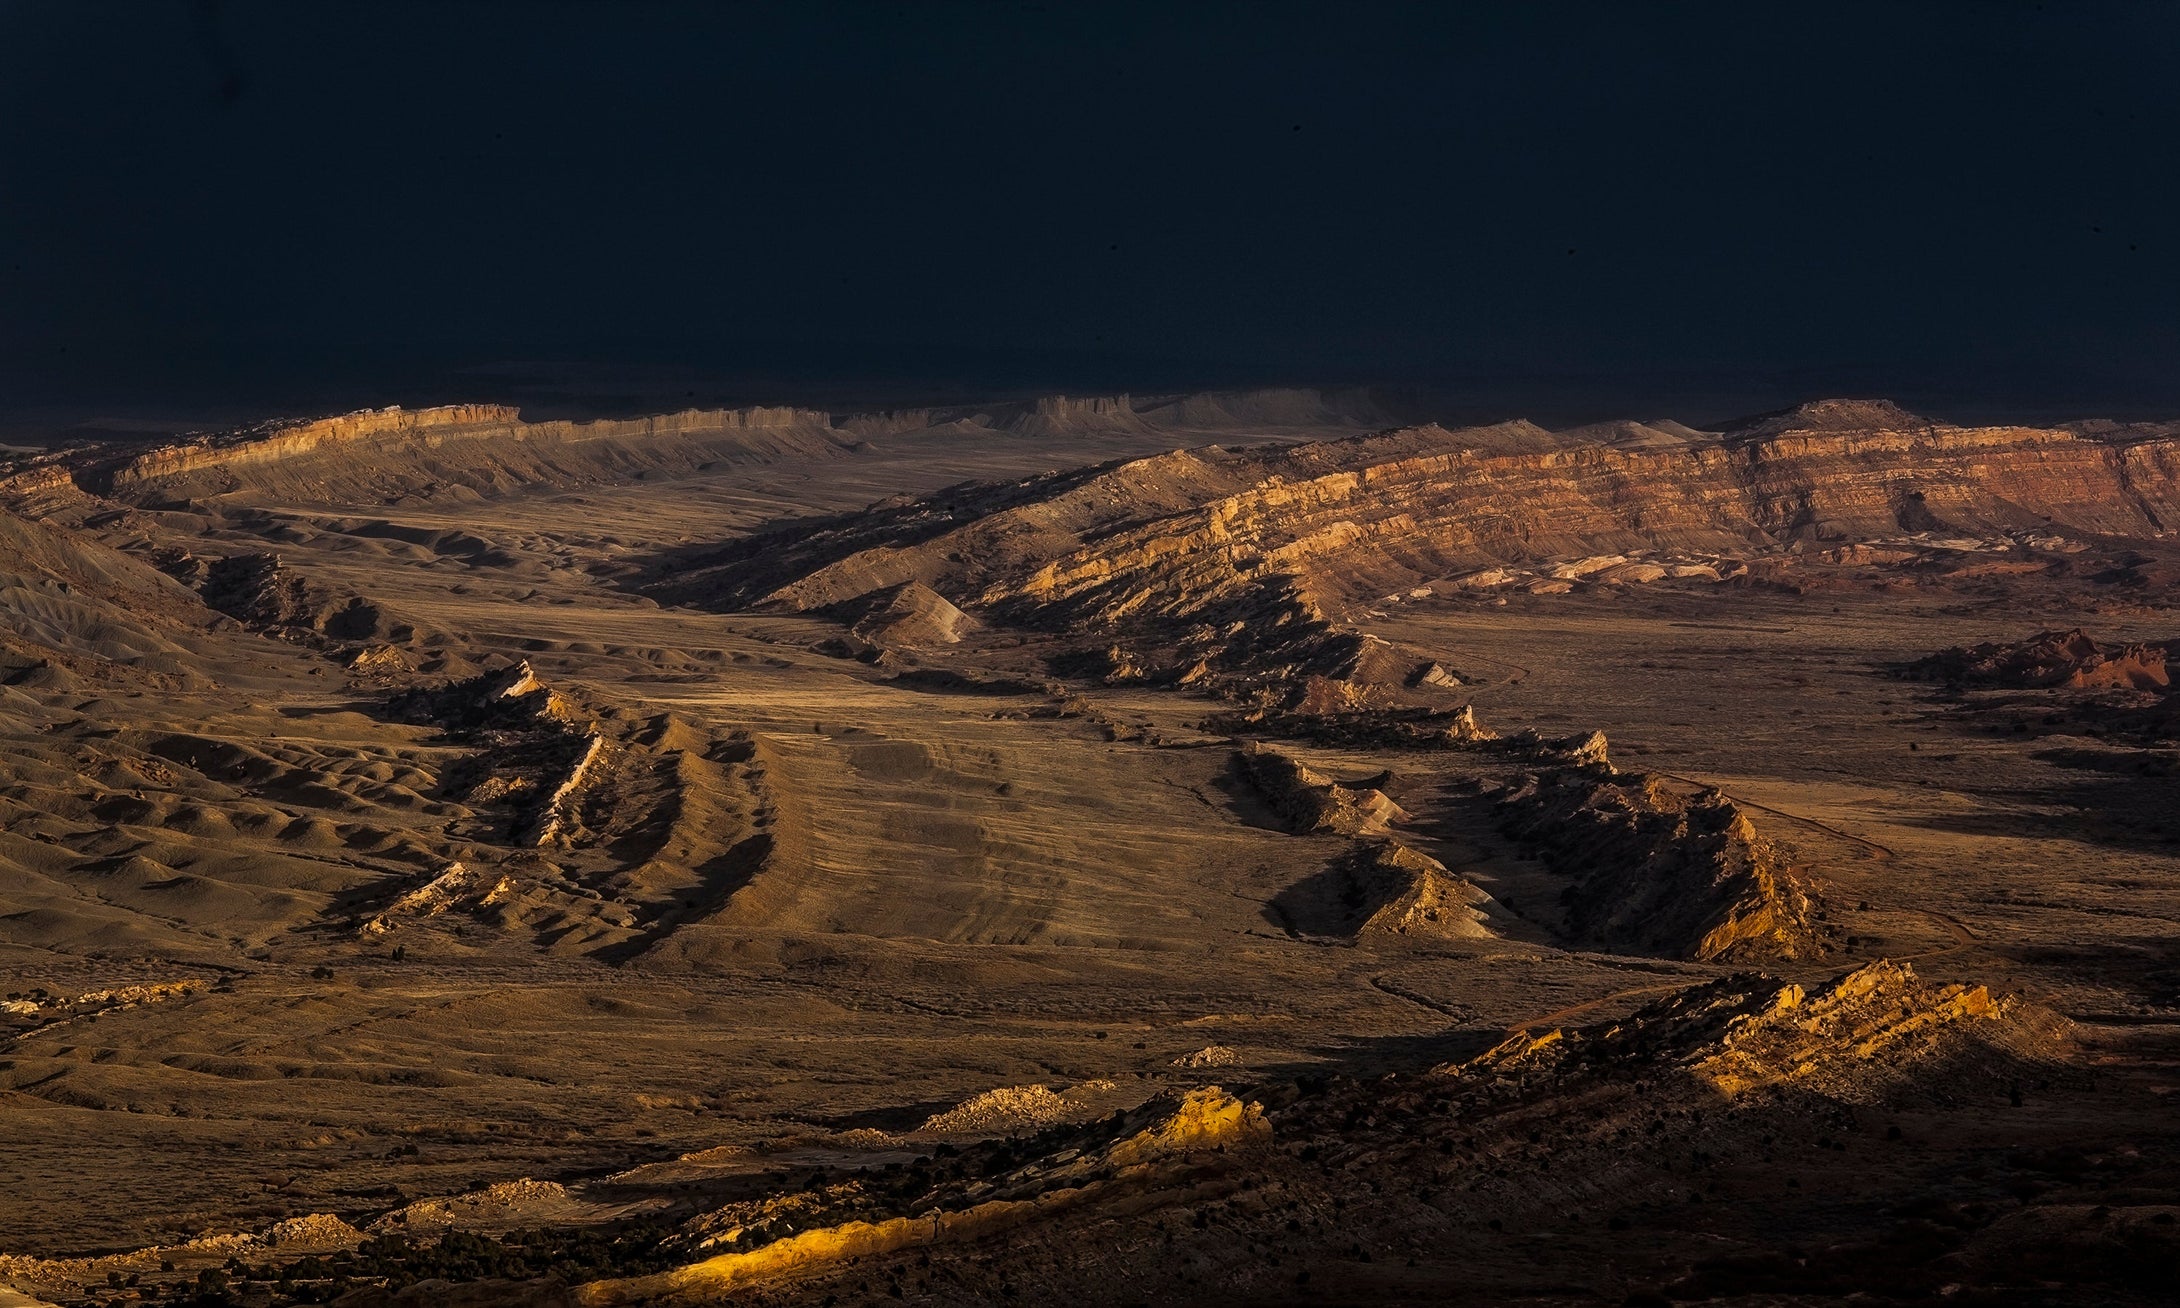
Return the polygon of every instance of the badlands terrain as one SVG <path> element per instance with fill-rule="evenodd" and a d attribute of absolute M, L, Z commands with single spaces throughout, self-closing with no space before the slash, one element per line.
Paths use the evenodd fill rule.
<path fill-rule="evenodd" d="M 1877 401 L 1824 401 L 1736 422 L 1442 428 L 1353 394 L 1259 393 L 1038 401 L 846 416 L 783 408 L 535 424 L 496 406 L 374 411 L 152 443 L 59 443 L 0 465 L 0 1303 L 1293 1303 L 2162 1303 L 2180 1243 L 2180 734 L 2167 666 L 2180 630 L 2180 425 L 1955 426 Z"/>

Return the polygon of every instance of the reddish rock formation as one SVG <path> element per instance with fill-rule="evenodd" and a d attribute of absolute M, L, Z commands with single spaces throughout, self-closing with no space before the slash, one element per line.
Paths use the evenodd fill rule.
<path fill-rule="evenodd" d="M 1950 649 L 1911 663 L 1908 674 L 1919 679 L 2003 688 L 2131 689 L 2164 692 L 2172 688 L 2168 660 L 2178 642 L 2117 645 L 2100 642 L 2079 629 L 2043 632 L 2022 642 L 1997 642 Z"/>

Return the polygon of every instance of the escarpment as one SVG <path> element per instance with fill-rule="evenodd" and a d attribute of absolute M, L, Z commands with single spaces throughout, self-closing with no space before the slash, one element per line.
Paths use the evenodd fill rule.
<path fill-rule="evenodd" d="M 2157 532 L 2180 505 L 2169 440 L 2120 445 L 2055 431 L 2014 428 L 1836 432 L 1791 430 L 1745 439 L 1659 447 L 1564 446 L 1540 452 L 1498 453 L 1469 447 L 1460 434 L 1426 428 L 1409 434 L 1397 456 L 1385 441 L 1342 442 L 1267 455 L 1258 484 L 1187 511 L 1119 529 L 983 594 L 984 604 L 1059 609 L 1075 620 L 1112 625 L 1146 613 L 1178 617 L 1218 613 L 1237 592 L 1281 584 L 1317 608 L 1490 563 L 1663 547 L 1732 550 L 1804 540 L 1850 540 L 1933 524 L 1981 533 L 2049 526 L 2125 535 Z"/>
<path fill-rule="evenodd" d="M 787 526 L 763 544 L 680 560 L 651 590 L 658 598 L 723 607 L 813 611 L 914 581 L 968 610 L 1010 625 L 1197 639 L 1216 663 L 1242 641 L 1288 656 L 1377 596 L 1464 572 L 1550 559 L 1596 559 L 1624 565 L 1628 551 L 1706 551 L 1716 556 L 1817 547 L 1926 531 L 1985 537 L 2027 532 L 2150 536 L 2180 517 L 2180 445 L 2168 431 L 1938 425 L 1877 402 L 1818 402 L 1719 434 L 1647 425 L 1637 440 L 1618 428 L 1552 434 L 1525 422 L 1450 431 L 1433 425 L 1288 446 L 1177 452 L 1044 479 L 968 488 L 884 509 L 881 519 Z M 1720 567 L 1628 565 L 1628 580 L 1727 575 Z"/>
<path fill-rule="evenodd" d="M 503 494 L 538 485 L 563 487 L 710 471 L 733 465 L 847 456 L 904 438 L 951 437 L 1157 439 L 1234 431 L 1325 433 L 1381 425 L 1385 416 L 1365 397 L 1300 389 L 1155 396 L 1047 397 L 985 405 L 907 409 L 842 416 L 795 406 L 695 409 L 643 417 L 529 421 L 512 405 L 467 403 L 406 410 L 398 406 L 309 419 L 280 419 L 237 429 L 194 434 L 150 447 L 113 440 L 19 458 L 0 453 L 0 499 L 15 503 L 62 503 L 84 497 L 146 507 L 215 498 L 369 504 Z"/>
<path fill-rule="evenodd" d="M 495 405 L 455 405 L 417 410 L 383 409 L 299 422 L 281 422 L 192 439 L 144 451 L 85 451 L 71 461 L 71 479 L 84 493 L 129 504 L 156 504 L 209 496 L 276 497 L 325 503 L 379 503 L 417 495 L 502 493 L 527 486 L 621 479 L 657 472 L 681 472 L 787 454 L 824 455 L 846 449 L 825 412 L 788 408 L 696 410 L 624 420 L 526 422 L 515 408 Z"/>

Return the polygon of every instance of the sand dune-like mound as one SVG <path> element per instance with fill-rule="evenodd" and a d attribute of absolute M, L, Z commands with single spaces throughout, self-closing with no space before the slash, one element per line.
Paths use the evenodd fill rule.
<path fill-rule="evenodd" d="M 201 659 L 184 641 L 186 633 L 200 624 L 204 610 L 186 588 L 138 558 L 0 508 L 0 682 L 34 675 L 47 684 L 80 677 L 103 678 L 114 675 L 116 665 L 171 676 L 197 672 Z"/>
<path fill-rule="evenodd" d="M 880 649 L 938 647 L 960 643 L 964 635 L 982 625 L 940 594 L 919 582 L 909 582 L 870 597 L 850 626 L 851 635 Z"/>

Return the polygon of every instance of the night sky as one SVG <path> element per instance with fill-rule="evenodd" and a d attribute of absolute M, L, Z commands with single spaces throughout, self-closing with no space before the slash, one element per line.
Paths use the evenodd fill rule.
<path fill-rule="evenodd" d="M 549 405 L 659 407 L 660 398 L 903 400 L 1025 389 L 1153 389 L 1266 382 L 1385 383 L 1537 412 L 1688 416 L 1824 393 L 1890 394 L 1958 416 L 1993 412 L 2180 414 L 2180 4 L 1285 5 L 186 3 L 0 2 L 0 409 L 50 418 L 519 396 Z"/>

